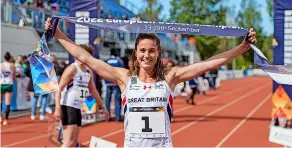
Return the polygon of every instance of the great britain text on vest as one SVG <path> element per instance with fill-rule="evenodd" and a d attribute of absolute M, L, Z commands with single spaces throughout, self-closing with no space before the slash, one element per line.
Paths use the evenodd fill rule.
<path fill-rule="evenodd" d="M 152 97 L 150 98 L 130 98 L 128 99 L 128 103 L 132 103 L 145 102 L 167 102 L 167 98 L 161 97 Z"/>

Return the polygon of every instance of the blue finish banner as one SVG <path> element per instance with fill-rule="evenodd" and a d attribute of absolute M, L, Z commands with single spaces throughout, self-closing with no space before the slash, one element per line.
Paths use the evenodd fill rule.
<path fill-rule="evenodd" d="M 108 31 L 112 31 L 130 33 L 173 33 L 188 34 L 199 35 L 220 36 L 246 37 L 248 30 L 240 27 L 221 26 L 209 25 L 192 24 L 172 23 L 160 22 L 146 21 L 124 20 L 106 19 L 83 17 L 70 17 L 56 16 L 52 18 L 53 23 L 59 19 L 63 19 L 72 23 L 78 24 L 92 28 L 98 29 L 102 29 Z M 250 44 L 255 53 L 254 56 L 254 63 L 267 73 L 273 80 L 280 84 L 292 85 L 292 64 L 288 65 L 271 65 L 267 59 L 259 49 L 254 45 Z"/>

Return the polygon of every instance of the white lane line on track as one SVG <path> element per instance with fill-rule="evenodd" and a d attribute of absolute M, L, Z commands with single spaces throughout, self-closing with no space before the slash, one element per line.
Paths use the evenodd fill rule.
<path fill-rule="evenodd" d="M 239 124 L 238 123 L 236 127 L 231 130 L 233 131 L 231 131 L 218 143 L 216 147 L 219 147 L 229 139 L 243 124 L 262 106 L 265 102 L 271 98 L 272 94 L 270 93 L 265 99 L 260 102 L 261 103 L 257 105 Z"/>
<path fill-rule="evenodd" d="M 20 144 L 31 141 L 45 137 L 49 136 L 47 135 L 49 134 L 46 134 L 38 136 L 31 138 L 27 139 L 12 143 L 4 146 L 5 147 L 9 147 Z"/>
<path fill-rule="evenodd" d="M 235 99 L 229 103 L 209 113 L 205 116 L 202 117 L 197 120 L 192 122 L 185 125 L 173 132 L 172 131 L 172 136 L 173 136 L 182 131 L 190 127 L 200 121 L 205 120 L 203 119 L 207 118 L 212 115 L 228 107 L 245 98 L 257 92 L 263 88 L 269 86 L 268 84 L 264 85 L 263 85 L 260 87 L 239 97 L 236 99 Z"/>
<path fill-rule="evenodd" d="M 6 129 L 7 130 L 2 130 L 1 133 L 2 134 L 6 132 L 20 129 L 33 126 L 37 123 L 32 123 L 34 124 L 29 124 L 25 125 L 12 128 Z"/>
<path fill-rule="evenodd" d="M 229 92 L 219 96 L 215 96 L 199 102 L 198 101 L 197 105 L 200 105 L 210 101 L 215 100 L 223 96 L 223 95 L 227 95 L 231 94 L 235 92 L 237 92 L 244 89 L 251 87 L 249 86 L 245 87 L 243 87 L 229 91 Z M 174 114 L 177 113 L 181 112 L 194 107 L 195 106 L 188 106 L 184 107 L 174 111 Z"/>

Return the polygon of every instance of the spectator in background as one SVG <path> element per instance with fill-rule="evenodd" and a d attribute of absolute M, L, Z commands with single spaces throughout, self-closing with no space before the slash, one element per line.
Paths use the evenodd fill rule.
<path fill-rule="evenodd" d="M 183 40 L 184 45 L 186 46 L 187 50 L 189 50 L 189 42 L 188 37 L 184 37 Z"/>
<path fill-rule="evenodd" d="M 209 85 L 208 81 L 205 76 L 205 74 L 201 74 L 198 78 L 197 76 L 198 84 L 198 88 L 201 94 L 202 93 L 203 95 L 207 95 L 207 91 L 209 90 Z"/>
<path fill-rule="evenodd" d="M 100 6 L 100 13 L 102 17 L 103 19 L 104 17 L 104 7 L 102 6 Z"/>
<path fill-rule="evenodd" d="M 30 71 L 29 70 L 29 61 L 27 56 L 25 54 L 23 57 L 23 64 L 22 65 L 24 69 L 24 74 L 25 76 L 29 76 Z M 29 56 L 30 56 L 30 55 L 29 54 Z"/>
<path fill-rule="evenodd" d="M 215 86 L 215 85 L 212 80 L 212 77 L 210 71 L 209 71 L 205 73 L 204 78 L 204 79 L 208 81 L 209 87 L 210 88 L 214 88 Z"/>
<path fill-rule="evenodd" d="M 131 56 L 131 50 L 126 50 L 125 56 L 123 57 L 122 58 L 123 63 L 125 68 L 128 69 L 129 69 L 129 60 Z"/>
<path fill-rule="evenodd" d="M 47 10 L 51 10 L 51 2 L 49 1 L 45 1 L 44 4 L 44 9 Z"/>
<path fill-rule="evenodd" d="M 36 7 L 38 8 L 42 8 L 40 9 L 44 8 L 43 4 L 43 0 L 36 0 Z"/>
<path fill-rule="evenodd" d="M 55 14 L 59 11 L 59 7 L 58 3 L 52 3 L 51 6 L 51 12 L 52 10 L 54 15 Z"/>
<path fill-rule="evenodd" d="M 20 78 L 25 76 L 25 69 L 23 67 L 23 58 L 20 54 L 17 58 L 16 63 L 15 61 L 16 73 L 16 77 L 19 78 Z"/>
<path fill-rule="evenodd" d="M 192 105 L 196 105 L 195 100 L 194 102 L 194 98 L 196 94 L 199 94 L 198 86 L 198 82 L 197 78 L 192 78 L 194 79 L 189 80 L 189 85 L 192 90 L 192 94 L 186 99 L 187 104 L 189 104 L 189 100 L 191 99 L 191 103 Z"/>
<path fill-rule="evenodd" d="M 106 101 L 105 99 L 107 111 L 110 113 L 110 108 L 111 104 L 112 94 L 114 95 L 115 101 L 115 115 L 116 121 L 123 121 L 121 118 L 121 92 L 119 87 L 114 83 L 107 80 L 105 80 L 106 90 Z M 122 62 L 118 57 L 117 53 L 115 49 L 111 49 L 110 54 L 111 55 L 109 59 L 105 62 L 108 64 L 114 67 L 119 67 L 124 68 L 124 66 Z"/>
<path fill-rule="evenodd" d="M 55 71 L 58 78 L 60 77 L 62 73 L 62 69 L 60 65 L 57 60 L 56 56 L 55 55 L 51 55 L 50 59 L 51 61 L 54 65 Z"/>
<path fill-rule="evenodd" d="M 217 84 L 216 83 L 216 82 L 218 74 L 218 69 L 214 69 L 210 71 L 210 80 L 212 84 L 212 87 L 211 85 L 209 86 L 213 89 L 217 89 L 215 88 L 219 85 Z"/>
<path fill-rule="evenodd" d="M 62 60 L 60 64 L 61 72 L 60 74 L 61 76 L 68 65 L 67 63 L 66 65 L 66 61 Z"/>
<path fill-rule="evenodd" d="M 34 91 L 32 77 L 31 73 L 29 73 L 29 81 L 27 89 L 27 95 L 28 99 L 31 99 L 31 120 L 36 120 L 37 107 L 37 103 L 39 99 L 40 101 L 41 106 L 40 111 L 40 120 L 44 120 L 48 117 L 45 116 L 45 110 L 48 103 L 48 100 L 49 94 L 47 94 L 40 96 L 36 96 L 34 93 Z M 29 70 L 30 72 L 30 69 Z"/>

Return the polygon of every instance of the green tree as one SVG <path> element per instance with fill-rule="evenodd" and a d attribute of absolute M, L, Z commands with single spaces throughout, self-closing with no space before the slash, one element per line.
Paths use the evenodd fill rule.
<path fill-rule="evenodd" d="M 270 61 L 271 63 L 273 59 L 273 51 L 272 46 L 273 34 L 269 35 L 269 36 L 265 38 L 265 41 L 263 49 L 264 51 L 265 49 L 264 53 L 268 54 L 266 55 L 267 57 Z M 274 19 L 274 0 L 266 0 L 267 6 L 267 11 L 270 17 L 270 19 L 273 23 Z"/>
<path fill-rule="evenodd" d="M 145 0 L 147 3 L 148 7 L 147 7 L 138 15 L 144 20 L 158 21 L 162 20 L 159 17 L 160 14 L 163 8 L 163 7 L 159 2 L 158 4 L 157 0 Z"/>
<path fill-rule="evenodd" d="M 226 14 L 228 10 L 227 6 L 222 5 L 223 0 L 195 0 L 197 1 L 191 0 L 172 0 L 171 2 L 172 8 L 170 11 L 170 21 L 182 23 L 201 24 L 225 25 L 226 25 Z M 210 57 L 220 52 L 224 46 L 220 46 L 221 43 L 222 45 L 222 40 L 221 42 L 222 37 L 206 36 L 194 36 L 197 41 L 196 44 L 197 48 L 200 53 L 202 60 L 205 60 Z M 184 35 L 187 36 L 192 36 L 190 35 Z"/>
<path fill-rule="evenodd" d="M 238 26 L 245 28 L 254 28 L 257 33 L 257 42 L 256 46 L 260 49 L 261 49 L 264 54 L 265 55 L 266 55 L 269 60 L 271 60 L 272 54 L 271 38 L 264 33 L 263 28 L 261 25 L 262 21 L 261 13 L 259 9 L 256 8 L 260 7 L 258 3 L 256 1 L 252 0 L 243 0 L 241 3 L 241 8 L 237 16 L 236 22 L 238 23 Z M 238 63 L 242 64 L 237 66 L 247 66 L 252 63 L 253 63 L 254 51 L 250 50 L 245 53 L 239 59 L 243 60 Z M 238 44 L 242 42 L 242 39 L 237 39 Z"/>
<path fill-rule="evenodd" d="M 266 0 L 267 6 L 267 11 L 269 15 L 271 20 L 273 20 L 274 13 L 273 15 L 274 2 L 273 4 L 274 0 Z"/>

